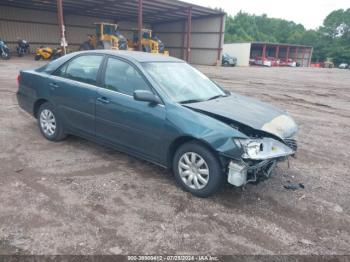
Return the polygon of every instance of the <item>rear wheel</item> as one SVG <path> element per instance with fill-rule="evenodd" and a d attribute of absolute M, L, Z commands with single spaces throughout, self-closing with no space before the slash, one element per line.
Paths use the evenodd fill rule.
<path fill-rule="evenodd" d="M 109 48 L 110 46 L 111 45 L 108 43 L 106 41 L 102 41 L 98 42 L 96 49 L 100 50 L 107 49 L 111 49 Z M 108 45 L 109 44 L 109 47 L 108 46 Z"/>
<path fill-rule="evenodd" d="M 208 149 L 199 143 L 193 142 L 182 145 L 176 152 L 173 161 L 173 172 L 178 183 L 186 190 L 199 197 L 207 197 L 212 195 L 220 189 L 224 181 L 224 175 L 222 172 L 220 163 L 216 156 Z"/>
<path fill-rule="evenodd" d="M 34 61 L 39 61 L 41 59 L 41 55 L 35 55 L 34 59 L 36 60 Z"/>
<path fill-rule="evenodd" d="M 90 45 L 88 41 L 85 42 L 80 46 L 79 51 L 86 50 L 92 50 L 93 49 Z"/>
<path fill-rule="evenodd" d="M 62 123 L 59 118 L 54 107 L 50 103 L 46 102 L 40 106 L 37 119 L 38 119 L 38 125 L 41 132 L 43 136 L 47 139 L 51 141 L 58 141 L 62 140 L 67 136 L 64 132 Z"/>
<path fill-rule="evenodd" d="M 230 66 L 229 62 L 228 61 L 224 61 L 223 66 L 226 67 Z"/>
<path fill-rule="evenodd" d="M 10 52 L 7 48 L 7 50 L 5 49 L 1 56 L 4 60 L 9 60 L 11 56 Z"/>

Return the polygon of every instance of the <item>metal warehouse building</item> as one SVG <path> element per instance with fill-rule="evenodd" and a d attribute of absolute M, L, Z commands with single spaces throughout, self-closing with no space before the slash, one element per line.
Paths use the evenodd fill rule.
<path fill-rule="evenodd" d="M 313 49 L 313 47 L 309 46 L 287 44 L 273 43 L 253 42 L 247 43 L 240 43 L 224 44 L 224 52 L 228 54 L 237 58 L 237 66 L 248 66 L 250 59 L 254 59 L 259 56 L 262 59 L 267 59 L 271 58 L 276 59 L 282 59 L 286 60 L 291 59 L 295 61 L 299 66 L 304 67 L 308 67 L 311 65 L 311 61 Z"/>
<path fill-rule="evenodd" d="M 10 47 L 14 51 L 18 37 L 29 41 L 33 49 L 41 45 L 56 47 L 60 44 L 62 31 L 65 31 L 65 37 L 68 43 L 68 48 L 73 51 L 78 49 L 81 43 L 87 40 L 87 34 L 94 34 L 95 30 L 94 22 L 101 22 L 118 23 L 121 33 L 128 38 L 132 38 L 133 33 L 136 29 L 140 36 L 142 28 L 152 29 L 154 33 L 164 42 L 171 55 L 188 61 L 194 64 L 216 65 L 220 59 L 223 45 L 225 16 L 223 12 L 175 0 L 41 0 L 0 0 L 0 36 Z"/>

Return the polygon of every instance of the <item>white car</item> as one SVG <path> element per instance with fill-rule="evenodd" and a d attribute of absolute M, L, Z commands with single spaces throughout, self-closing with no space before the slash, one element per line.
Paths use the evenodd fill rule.
<path fill-rule="evenodd" d="M 254 65 L 269 67 L 273 66 L 272 65 L 272 62 L 268 59 L 267 58 L 263 59 L 262 57 L 256 57 L 252 63 Z"/>
<path fill-rule="evenodd" d="M 346 63 L 342 63 L 339 65 L 339 69 L 347 69 L 348 68 L 348 64 Z"/>

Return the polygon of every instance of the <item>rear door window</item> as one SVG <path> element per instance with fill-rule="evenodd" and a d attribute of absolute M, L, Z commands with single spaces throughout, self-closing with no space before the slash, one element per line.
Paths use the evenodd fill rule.
<path fill-rule="evenodd" d="M 72 60 L 57 70 L 54 75 L 62 77 L 81 82 L 96 85 L 97 81 L 97 78 L 100 66 L 104 56 L 98 55 L 83 55 L 85 56 L 80 56 Z"/>

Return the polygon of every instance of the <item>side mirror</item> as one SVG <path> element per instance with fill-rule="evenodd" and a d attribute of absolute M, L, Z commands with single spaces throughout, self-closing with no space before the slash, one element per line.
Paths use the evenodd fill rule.
<path fill-rule="evenodd" d="M 230 94 L 231 96 L 231 92 L 228 90 L 224 89 L 224 93 L 229 96 Z"/>
<path fill-rule="evenodd" d="M 149 102 L 151 104 L 160 104 L 161 102 L 161 100 L 155 95 L 150 91 L 146 90 L 135 90 L 133 94 L 134 99 L 137 101 Z"/>

